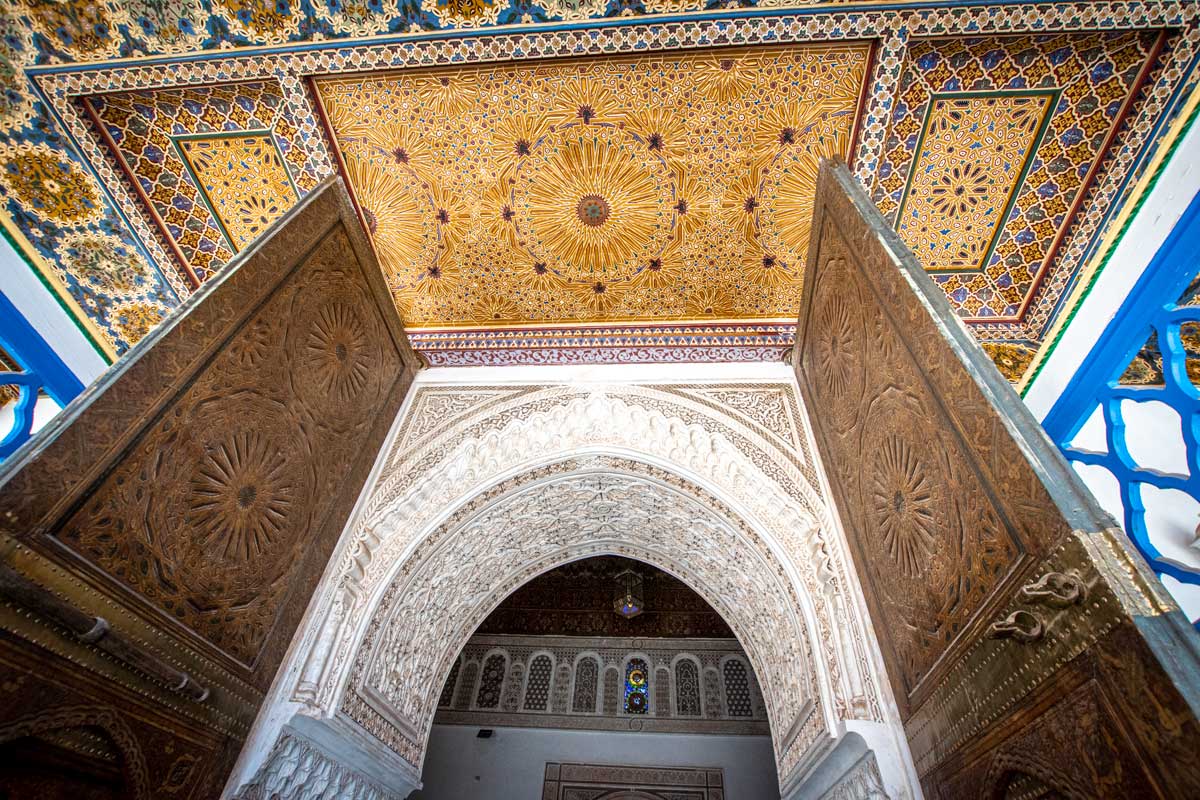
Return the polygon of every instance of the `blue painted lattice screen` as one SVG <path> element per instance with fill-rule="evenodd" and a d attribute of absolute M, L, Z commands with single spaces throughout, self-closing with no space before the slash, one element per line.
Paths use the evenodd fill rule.
<path fill-rule="evenodd" d="M 1200 198 L 1197 194 L 1042 424 L 1070 461 L 1107 471 L 1118 492 L 1125 530 L 1155 571 L 1187 585 L 1200 586 L 1200 551 L 1180 543 L 1180 533 L 1194 535 L 1197 518 L 1175 519 L 1171 524 L 1178 530 L 1166 532 L 1163 515 L 1147 513 L 1147 496 L 1164 503 L 1162 489 L 1181 492 L 1200 504 L 1200 240 Z M 1181 454 L 1166 468 L 1155 459 L 1167 452 Z M 1173 536 L 1175 542 L 1166 553 L 1162 545 Z M 1184 504 L 1173 502 L 1176 512 Z"/>
<path fill-rule="evenodd" d="M 4 352 L 6 364 L 0 371 L 0 390 L 8 388 L 10 394 L 0 399 L 0 404 L 12 406 L 12 418 L 7 431 L 0 425 L 0 460 L 7 458 L 31 437 L 35 409 L 40 393 L 44 392 L 62 408 L 84 390 L 79 380 L 4 294 L 0 291 L 0 347 Z M 14 388 L 17 395 L 14 400 L 10 395 Z"/>

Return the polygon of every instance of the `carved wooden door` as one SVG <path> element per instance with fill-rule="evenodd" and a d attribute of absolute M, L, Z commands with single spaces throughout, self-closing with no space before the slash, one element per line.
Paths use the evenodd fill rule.
<path fill-rule="evenodd" d="M 0 755 L 18 747 L 46 758 L 62 750 L 99 761 L 95 781 L 120 779 L 120 797 L 217 797 L 418 366 L 369 245 L 340 182 L 326 182 L 189 300 L 184 311 L 152 333 L 0 471 L 0 722 Z"/>
<path fill-rule="evenodd" d="M 1200 667 L 1196 634 L 1108 516 L 1101 511 L 1017 397 L 951 311 L 946 299 L 872 205 L 843 164 L 830 162 L 820 172 L 794 362 L 873 622 L 923 785 L 930 798 L 1035 797 L 1200 797 Z"/>

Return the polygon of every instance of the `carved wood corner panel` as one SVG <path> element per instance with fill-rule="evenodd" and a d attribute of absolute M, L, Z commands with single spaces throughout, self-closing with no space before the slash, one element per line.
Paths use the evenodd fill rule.
<path fill-rule="evenodd" d="M 874 231 L 865 227 L 845 196 L 825 188 L 814 219 L 815 238 L 810 253 L 810 286 L 805 296 L 796 362 L 801 384 L 814 409 L 827 409 L 828 422 L 815 422 L 826 461 L 834 475 L 834 498 L 845 517 L 855 557 L 867 575 L 868 601 L 876 618 L 892 621 L 882 632 L 885 655 L 902 710 L 918 705 L 994 607 L 996 590 L 1022 574 L 1030 561 L 1028 537 L 1010 505 L 995 490 L 990 462 L 979 463 L 979 445 L 994 450 L 995 428 L 964 430 L 957 417 L 972 417 L 970 408 L 949 409 L 942 399 L 950 396 L 926 370 L 926 364 L 943 363 L 942 375 L 949 375 L 947 345 L 936 338 L 908 336 L 915 326 L 903 314 L 905 295 L 883 275 L 896 272 L 891 252 L 874 246 Z"/>
<path fill-rule="evenodd" d="M 340 181 L 328 181 L 191 299 L 181 312 L 144 340 L 0 471 L 0 535 L 13 542 L 4 555 L 15 570 L 113 626 L 215 689 L 210 705 L 242 723 L 222 727 L 241 734 L 276 671 L 417 368 L 379 269 Z"/>
<path fill-rule="evenodd" d="M 955 317 L 942 295 L 841 164 L 826 163 L 821 170 L 793 364 L 814 428 L 919 773 L 930 797 L 960 798 L 1023 796 L 1110 797 L 1200 796 L 1200 641 L 1108 515 L 1099 508 L 1018 398 Z"/>

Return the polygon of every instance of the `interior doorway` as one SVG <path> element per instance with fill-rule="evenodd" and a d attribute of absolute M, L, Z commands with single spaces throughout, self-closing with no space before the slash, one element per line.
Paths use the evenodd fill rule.
<path fill-rule="evenodd" d="M 451 666 L 441 690 L 423 772 L 424 789 L 412 796 L 423 800 L 481 795 L 495 798 L 545 796 L 546 765 L 566 763 L 565 776 L 549 795 L 657 798 L 681 792 L 701 799 L 710 787 L 747 800 L 780 796 L 766 708 L 754 669 L 729 625 L 711 605 L 685 582 L 645 561 L 603 554 L 571 562 L 537 576 L 506 597 L 479 626 Z"/>

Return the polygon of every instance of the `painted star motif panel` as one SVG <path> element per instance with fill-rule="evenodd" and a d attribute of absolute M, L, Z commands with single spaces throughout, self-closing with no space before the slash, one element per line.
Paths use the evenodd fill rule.
<path fill-rule="evenodd" d="M 1073 270 L 1079 265 L 1054 263 L 1064 237 L 1068 235 L 1085 192 L 1105 166 L 1112 139 L 1152 63 L 1159 33 L 1140 31 L 914 41 L 909 49 L 876 183 L 875 200 L 884 214 L 892 218 L 932 268 L 961 270 L 934 275 L 959 315 L 975 322 L 1020 321 L 1048 271 Z M 998 214 L 992 210 L 1004 193 L 1004 180 L 989 188 L 973 212 L 953 221 L 937 222 L 938 187 L 966 188 L 971 176 L 954 174 L 951 160 L 940 157 L 946 138 L 923 139 L 922 131 L 943 129 L 971 150 L 973 136 L 980 152 L 996 152 L 995 131 L 992 125 L 945 124 L 946 96 L 962 92 L 1005 98 L 1006 93 L 1054 93 L 1057 98 L 1020 179 L 1011 191 L 1011 208 Z M 1028 114 L 1020 121 L 1011 95 L 1003 126 L 1011 135 L 1007 148 L 1019 147 L 1034 123 Z M 907 217 L 901 213 L 906 197 L 921 197 L 923 219 L 914 223 L 910 204 Z M 977 268 L 966 262 L 978 252 L 983 260 Z M 989 218 L 997 221 L 993 235 L 987 232 Z M 968 169 L 975 158 L 969 157 L 958 165 Z M 1017 169 L 1015 157 L 1011 165 L 993 175 Z M 994 105 L 989 114 L 995 119 L 1002 109 Z M 944 208 L 961 211 L 952 201 Z M 977 101 L 974 112 L 984 111 Z M 989 238 L 986 248 L 977 243 Z"/>
<path fill-rule="evenodd" d="M 379 76 L 319 79 L 316 85 L 350 183 L 401 313 L 412 328 L 435 328 L 657 320 L 793 319 L 797 311 L 816 173 L 821 157 L 848 154 L 870 52 L 869 43 L 724 50 L 399 73 Z"/>
<path fill-rule="evenodd" d="M 213 209 L 225 207 L 222 202 L 211 203 L 205 189 L 197 185 L 197 172 L 188 165 L 185 150 L 198 150 L 197 138 L 215 142 L 232 133 L 249 133 L 273 149 L 277 167 L 258 161 L 225 160 L 222 175 L 212 159 L 205 160 L 205 178 L 215 190 L 241 185 L 251 171 L 265 165 L 273 171 L 272 187 L 284 176 L 303 195 L 318 182 L 299 137 L 297 125 L 287 112 L 281 87 L 273 80 L 210 87 L 133 92 L 92 97 L 86 101 L 130 174 L 143 202 L 152 209 L 160 231 L 202 281 L 231 259 L 246 241 L 230 235 Z M 204 145 L 215 155 L 215 148 L 232 148 L 237 140 L 231 139 L 225 144 Z M 278 202 L 284 195 L 273 189 L 269 201 Z M 294 193 L 282 212 L 296 202 Z"/>
<path fill-rule="evenodd" d="M 927 270 L 978 270 L 983 267 L 998 229 L 1006 217 L 1015 190 L 1026 169 L 1045 120 L 1055 98 L 1053 92 L 1033 95 L 967 97 L 954 95 L 934 99 L 918 148 L 919 156 L 911 172 L 909 186 L 898 215 L 897 228 Z"/>
<path fill-rule="evenodd" d="M 299 198 L 271 133 L 180 139 L 178 145 L 209 208 L 217 219 L 231 247 L 240 250 L 295 204 Z"/>

